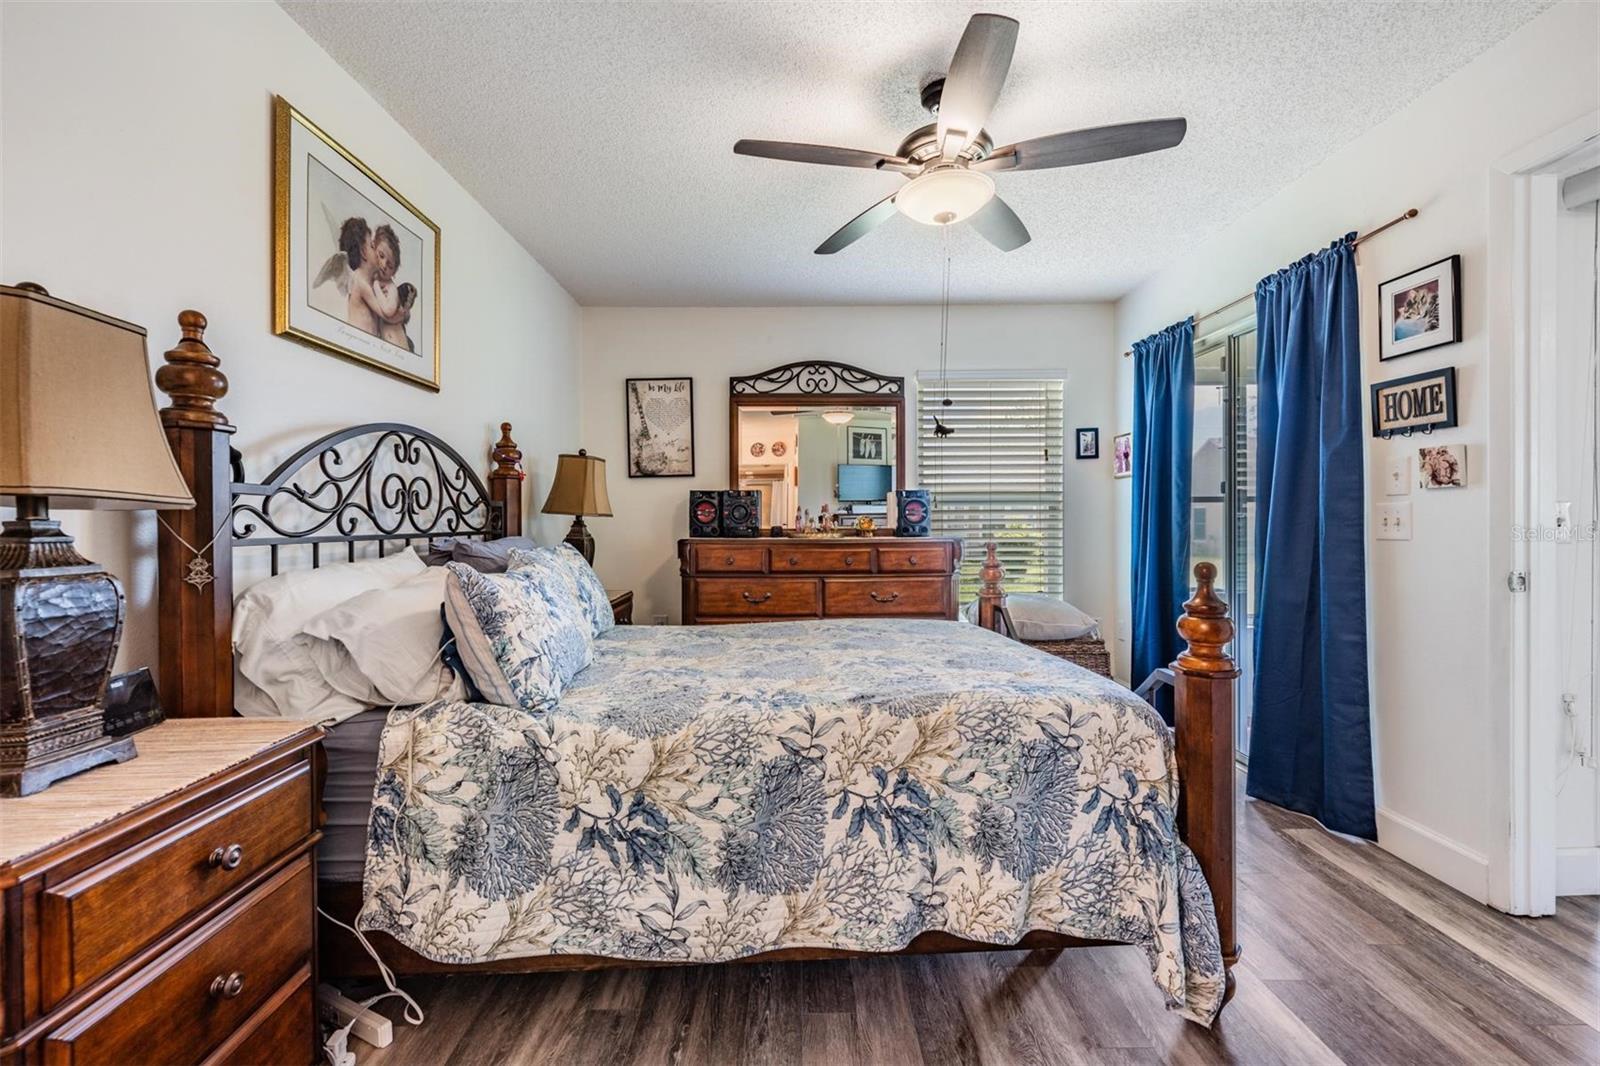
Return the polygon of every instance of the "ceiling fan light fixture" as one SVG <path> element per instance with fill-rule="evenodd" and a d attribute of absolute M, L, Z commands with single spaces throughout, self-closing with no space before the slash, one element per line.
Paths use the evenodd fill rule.
<path fill-rule="evenodd" d="M 894 204 L 900 212 L 917 222 L 929 225 L 946 225 L 969 218 L 988 203 L 995 194 L 995 184 L 988 175 L 961 167 L 941 167 L 929 171 L 911 180 L 896 194 Z"/>
<path fill-rule="evenodd" d="M 851 422 L 854 416 L 852 412 L 846 411 L 831 410 L 822 412 L 821 417 L 830 424 L 837 426 L 845 425 Z"/>

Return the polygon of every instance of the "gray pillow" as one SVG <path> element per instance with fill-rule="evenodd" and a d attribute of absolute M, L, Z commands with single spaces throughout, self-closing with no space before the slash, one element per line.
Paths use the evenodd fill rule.
<path fill-rule="evenodd" d="M 484 541 L 459 538 L 454 541 L 451 548 L 451 561 L 463 563 L 482 573 L 495 574 L 504 573 L 508 570 L 511 552 L 518 549 L 531 551 L 539 547 L 532 539 L 524 537 L 507 537 L 491 541 Z"/>
<path fill-rule="evenodd" d="M 453 549 L 459 538 L 451 537 L 431 539 L 426 549 L 420 552 L 425 564 L 429 566 L 443 566 L 453 560 Z"/>
<path fill-rule="evenodd" d="M 1044 594 L 1014 593 L 1007 596 L 1006 604 L 1009 615 L 1017 630 L 1016 637 L 1021 640 L 1034 642 L 1071 640 L 1083 637 L 1099 637 L 1098 621 L 1067 602 Z M 979 602 L 975 599 L 964 608 L 963 615 L 967 621 L 977 623 Z"/>

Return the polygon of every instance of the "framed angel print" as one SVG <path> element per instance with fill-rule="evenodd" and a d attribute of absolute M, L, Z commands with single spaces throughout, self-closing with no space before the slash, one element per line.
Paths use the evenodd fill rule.
<path fill-rule="evenodd" d="M 435 390 L 440 387 L 440 229 L 390 185 L 281 97 L 276 97 L 273 116 L 274 332 Z"/>

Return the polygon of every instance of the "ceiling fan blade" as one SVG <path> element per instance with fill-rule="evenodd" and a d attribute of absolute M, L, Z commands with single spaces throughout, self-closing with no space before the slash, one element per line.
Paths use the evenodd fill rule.
<path fill-rule="evenodd" d="M 1170 148 L 1182 143 L 1188 125 L 1183 117 L 1129 123 L 1085 129 L 1028 140 L 999 148 L 970 168 L 981 171 L 1026 170 L 1062 167 L 1116 159 Z"/>
<path fill-rule="evenodd" d="M 815 254 L 830 255 L 850 245 L 877 227 L 895 213 L 894 198 L 892 194 L 861 213 L 834 233 L 815 250 Z"/>
<path fill-rule="evenodd" d="M 1032 238 L 1022 221 L 997 194 L 981 209 L 968 219 L 981 236 L 1003 251 L 1012 251 L 1028 243 Z"/>
<path fill-rule="evenodd" d="M 944 158 L 952 158 L 982 130 L 1000 94 L 1010 67 L 1020 25 L 1016 20 L 996 14 L 976 14 L 971 18 L 955 51 L 941 94 L 937 119 L 937 134 Z"/>
<path fill-rule="evenodd" d="M 741 139 L 734 146 L 734 153 L 743 155 L 824 165 L 878 169 L 898 169 L 910 167 L 909 161 L 898 156 L 830 146 L 781 141 Z"/>

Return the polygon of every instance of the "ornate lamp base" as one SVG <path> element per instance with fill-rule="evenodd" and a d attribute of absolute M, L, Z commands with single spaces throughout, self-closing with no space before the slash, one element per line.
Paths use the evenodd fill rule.
<path fill-rule="evenodd" d="M 124 595 L 119 582 L 102 567 L 83 558 L 38 497 L 18 497 L 17 518 L 0 526 L 0 653 L 6 657 L 0 670 L 0 796 L 21 796 L 41 791 L 54 781 L 100 764 L 124 761 L 137 755 L 132 738 L 106 737 L 104 701 L 124 618 Z"/>
<path fill-rule="evenodd" d="M 588 563 L 592 566 L 595 554 L 595 541 L 587 528 L 582 516 L 576 516 L 573 524 L 564 540 L 580 552 Z"/>

